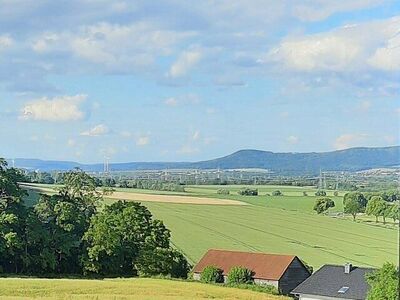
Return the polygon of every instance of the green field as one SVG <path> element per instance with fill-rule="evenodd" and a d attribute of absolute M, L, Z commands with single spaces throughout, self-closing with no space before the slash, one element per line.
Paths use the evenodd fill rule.
<path fill-rule="evenodd" d="M 200 205 L 148 202 L 143 202 L 157 218 L 163 220 L 172 233 L 172 240 L 175 246 L 183 251 L 192 262 L 197 262 L 200 258 L 209 248 L 232 249 L 297 255 L 303 260 L 317 268 L 323 264 L 332 263 L 342 264 L 346 262 L 351 262 L 356 265 L 378 267 L 386 261 L 397 262 L 398 252 L 398 239 L 397 226 L 393 224 L 384 225 L 376 225 L 370 217 L 360 216 L 359 221 L 355 222 L 348 216 L 342 217 L 342 199 L 343 193 L 337 197 L 333 197 L 333 192 L 328 192 L 328 196 L 334 199 L 337 207 L 330 209 L 328 216 L 315 214 L 312 209 L 315 199 L 315 189 L 311 188 L 264 186 L 257 186 L 260 196 L 239 196 L 236 192 L 242 186 L 223 186 L 231 191 L 231 196 L 219 195 L 215 192 L 222 186 L 189 186 L 187 190 L 186 196 L 197 196 L 233 199 L 243 201 L 252 205 L 244 206 Z M 285 196 L 272 197 L 264 195 L 277 189 L 281 190 Z M 122 189 L 126 192 L 157 193 L 156 191 Z M 307 192 L 309 196 L 303 196 L 303 191 Z"/>
<path fill-rule="evenodd" d="M 144 279 L 140 278 L 130 279 L 88 280 L 68 279 L 34 279 L 12 278 L 0 278 L 0 299 L 94 299 L 111 299 L 115 300 L 119 299 L 123 300 L 138 299 L 158 299 L 181 300 L 191 299 L 195 300 L 208 299 L 246 300 L 283 300 L 290 298 L 269 295 L 262 293 L 250 291 L 191 282 L 175 281 L 159 279 Z"/>

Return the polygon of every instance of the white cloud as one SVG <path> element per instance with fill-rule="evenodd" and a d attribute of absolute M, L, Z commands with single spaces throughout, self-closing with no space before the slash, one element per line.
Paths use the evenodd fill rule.
<path fill-rule="evenodd" d="M 193 133 L 192 138 L 193 141 L 198 141 L 200 137 L 200 131 L 197 130 Z"/>
<path fill-rule="evenodd" d="M 168 76 L 174 78 L 185 76 L 188 72 L 190 70 L 199 62 L 202 56 L 202 54 L 199 50 L 196 50 L 192 51 L 184 51 L 177 59 L 172 65 L 168 73 Z"/>
<path fill-rule="evenodd" d="M 146 135 L 146 137 L 144 134 L 143 136 L 139 136 L 136 141 L 136 145 L 139 146 L 145 146 L 149 144 L 150 142 L 150 137 Z"/>
<path fill-rule="evenodd" d="M 0 50 L 2 50 L 10 47 L 14 44 L 14 40 L 8 35 L 0 35 Z"/>
<path fill-rule="evenodd" d="M 108 134 L 110 130 L 109 129 L 106 125 L 102 124 L 99 124 L 86 131 L 81 132 L 80 136 L 81 135 L 84 136 L 102 136 Z"/>
<path fill-rule="evenodd" d="M 398 36 L 400 32 L 400 17 L 395 17 L 387 20 L 376 21 L 344 26 L 328 32 L 310 35 L 293 37 L 288 37 L 281 42 L 279 46 L 272 49 L 262 61 L 269 63 L 274 62 L 284 66 L 288 69 L 307 72 L 316 71 L 332 71 L 336 72 L 349 71 L 362 71 L 372 67 L 387 70 L 399 69 L 400 65 L 399 61 L 400 47 L 395 47 L 400 44 L 400 39 Z M 382 44 L 386 45 L 383 49 Z"/>
<path fill-rule="evenodd" d="M 334 147 L 338 150 L 345 149 L 352 147 L 359 146 L 365 142 L 368 136 L 367 134 L 344 134 L 337 137 L 337 138 L 334 143 Z"/>
<path fill-rule="evenodd" d="M 79 94 L 74 96 L 60 96 L 49 99 L 50 98 L 44 97 L 27 103 L 23 108 L 19 119 L 27 120 L 44 121 L 60 122 L 81 120 L 84 116 L 84 113 L 79 106 L 82 102 L 86 100 L 87 95 Z"/>
<path fill-rule="evenodd" d="M 392 38 L 387 41 L 385 46 L 380 48 L 376 49 L 375 53 L 368 59 L 369 64 L 375 68 L 387 71 L 400 71 L 400 24 L 396 35 Z"/>
<path fill-rule="evenodd" d="M 166 56 L 172 54 L 175 46 L 178 42 L 186 38 L 194 35 L 194 32 L 169 30 L 156 25 L 150 22 L 138 22 L 122 25 L 105 22 L 102 22 L 86 26 L 81 26 L 77 29 L 72 31 L 67 30 L 55 32 L 47 32 L 33 39 L 30 45 L 34 51 L 40 53 L 48 53 L 50 52 L 61 53 L 69 59 L 76 58 L 95 65 L 107 71 L 133 72 L 153 65 L 157 57 L 162 56 Z"/>
<path fill-rule="evenodd" d="M 299 142 L 299 138 L 296 136 L 292 136 L 294 135 L 290 136 L 286 139 L 288 143 L 293 144 L 297 144 Z"/>
<path fill-rule="evenodd" d="M 168 98 L 163 102 L 168 106 L 177 106 L 178 104 L 178 100 L 176 98 L 172 97 Z"/>
<path fill-rule="evenodd" d="M 169 106 L 174 107 L 180 105 L 190 105 L 199 104 L 201 101 L 200 97 L 198 95 L 188 93 L 190 94 L 186 94 L 174 97 L 170 97 L 166 99 L 165 99 L 164 103 Z"/>
<path fill-rule="evenodd" d="M 128 68 L 146 66 L 153 64 L 157 55 L 168 55 L 172 52 L 172 47 L 180 40 L 192 34 L 185 32 L 177 32 L 158 28 L 150 23 L 142 22 L 125 25 L 125 26 L 106 23 L 100 23 L 96 25 L 84 27 L 78 35 L 72 35 L 70 38 L 70 45 L 73 53 L 79 57 L 91 62 L 98 64 L 103 64 L 110 68 L 122 69 L 124 70 Z"/>

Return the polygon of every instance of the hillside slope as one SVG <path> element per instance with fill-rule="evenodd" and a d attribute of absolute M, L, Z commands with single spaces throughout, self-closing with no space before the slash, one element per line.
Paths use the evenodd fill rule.
<path fill-rule="evenodd" d="M 356 171 L 377 168 L 396 166 L 400 165 L 400 146 L 394 146 L 392 147 L 370 148 L 363 147 L 320 153 L 315 152 L 307 153 L 276 153 L 267 151 L 255 150 L 241 150 L 227 156 L 215 159 L 197 162 L 142 162 L 112 163 L 110 166 L 113 171 L 177 169 L 214 169 L 218 168 L 225 169 L 254 168 L 261 168 L 276 171 L 307 172 L 317 172 L 321 169 L 335 171 Z M 24 168 L 34 170 L 48 171 L 57 170 L 62 171 L 78 167 L 84 170 L 98 172 L 103 170 L 103 164 L 81 164 L 76 162 L 64 161 L 49 161 L 33 159 L 15 159 L 14 162 L 16 167 Z"/>

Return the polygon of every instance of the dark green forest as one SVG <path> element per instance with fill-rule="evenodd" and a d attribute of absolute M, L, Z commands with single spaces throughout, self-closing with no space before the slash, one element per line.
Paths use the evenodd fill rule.
<path fill-rule="evenodd" d="M 27 192 L 19 187 L 18 182 L 23 180 L 23 174 L 12 168 L 8 168 L 4 159 L 0 159 L 0 273 L 50 276 L 71 275 L 102 276 L 165 276 L 186 278 L 190 267 L 182 253 L 172 247 L 170 240 L 170 232 L 160 220 L 155 220 L 148 209 L 139 203 L 119 201 L 103 207 L 103 196 L 111 191 L 106 189 L 99 191 L 96 187 L 96 180 L 79 169 L 65 173 L 63 180 L 64 184 L 55 195 L 40 195 L 38 202 L 33 206 L 28 206 L 23 202 Z"/>

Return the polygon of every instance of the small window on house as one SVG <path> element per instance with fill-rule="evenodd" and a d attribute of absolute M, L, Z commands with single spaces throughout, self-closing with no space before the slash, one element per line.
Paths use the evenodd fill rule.
<path fill-rule="evenodd" d="M 339 289 L 338 292 L 338 293 L 342 294 L 346 293 L 349 288 L 350 287 L 343 287 Z"/>

